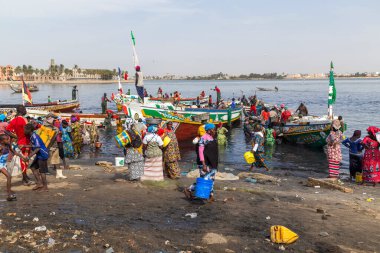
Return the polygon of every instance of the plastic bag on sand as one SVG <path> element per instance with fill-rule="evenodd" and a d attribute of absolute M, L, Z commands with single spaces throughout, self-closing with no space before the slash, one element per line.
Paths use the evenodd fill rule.
<path fill-rule="evenodd" d="M 296 241 L 299 237 L 296 233 L 285 227 L 280 225 L 275 225 L 270 228 L 270 233 L 271 241 L 275 243 L 288 244 L 290 244 Z"/>
<path fill-rule="evenodd" d="M 15 155 L 12 159 L 7 165 L 7 169 L 9 173 L 12 177 L 15 177 L 21 174 L 22 174 L 21 166 L 20 157 L 19 157 Z"/>
<path fill-rule="evenodd" d="M 232 174 L 233 173 L 217 172 L 216 175 L 215 180 L 226 181 L 239 180 L 239 177 Z M 186 176 L 186 177 L 191 178 L 195 178 L 199 177 L 199 170 L 192 170 L 194 171 L 190 171 Z"/>

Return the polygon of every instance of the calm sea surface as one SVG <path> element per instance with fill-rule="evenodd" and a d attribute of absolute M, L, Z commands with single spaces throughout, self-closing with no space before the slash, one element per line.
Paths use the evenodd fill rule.
<path fill-rule="evenodd" d="M 277 85 L 279 92 L 256 92 L 257 96 L 266 102 L 274 104 L 285 104 L 292 108 L 297 108 L 300 102 L 306 103 L 310 113 L 314 115 L 326 115 L 327 111 L 328 80 L 321 80 L 277 81 L 268 81 L 146 81 L 145 86 L 149 93 L 155 94 L 159 86 L 166 92 L 180 91 L 183 97 L 195 97 L 203 90 L 215 97 L 215 93 L 209 90 L 216 85 L 220 86 L 223 98 L 241 97 L 242 93 L 248 96 L 255 94 L 256 87 L 272 88 Z M 380 80 L 338 80 L 336 81 L 337 93 L 337 101 L 334 107 L 334 113 L 342 116 L 348 125 L 347 136 L 351 136 L 352 132 L 357 129 L 362 130 L 363 136 L 366 132 L 365 129 L 370 125 L 380 126 Z M 311 150 L 301 146 L 289 145 L 278 145 L 272 150 L 267 150 L 271 166 L 275 169 L 291 169 L 296 172 L 314 171 L 327 172 L 327 166 L 325 154 L 321 151 Z M 233 128 L 229 134 L 228 146 L 220 149 L 221 169 L 227 167 L 242 170 L 247 168 L 242 155 L 250 147 L 245 141 L 243 132 L 241 128 Z M 116 84 L 78 84 L 82 112 L 99 112 L 101 95 L 105 92 L 109 95 L 117 90 Z M 40 84 L 40 92 L 32 93 L 34 102 L 47 102 L 48 94 L 53 99 L 71 99 L 71 84 L 62 85 Z M 109 158 L 109 154 L 118 155 L 123 153 L 115 147 L 112 138 L 115 132 L 101 132 L 104 145 L 101 151 L 96 154 L 87 154 L 87 156 Z M 0 104 L 21 102 L 21 95 L 13 93 L 8 86 L 0 86 Z M 180 143 L 183 161 L 188 162 L 184 167 L 191 167 L 191 163 L 195 158 L 192 143 Z M 342 148 L 344 156 L 343 168 L 348 169 L 348 153 L 346 148 Z M 132 84 L 124 84 L 124 90 L 131 88 L 132 93 L 136 93 Z M 115 108 L 115 104 L 109 104 L 110 109 Z"/>

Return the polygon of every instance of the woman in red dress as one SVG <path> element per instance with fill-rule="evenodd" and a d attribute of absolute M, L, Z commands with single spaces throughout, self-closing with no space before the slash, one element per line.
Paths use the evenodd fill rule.
<path fill-rule="evenodd" d="M 363 182 L 373 183 L 373 186 L 380 182 L 380 152 L 379 148 L 380 144 L 376 139 L 376 133 L 380 132 L 380 128 L 375 127 L 371 125 L 367 130 L 369 135 L 365 137 L 362 143 L 365 149 L 363 160 Z"/>

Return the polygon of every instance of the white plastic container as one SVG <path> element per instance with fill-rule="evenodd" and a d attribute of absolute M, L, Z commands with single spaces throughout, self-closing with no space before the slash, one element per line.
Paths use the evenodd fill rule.
<path fill-rule="evenodd" d="M 125 158 L 123 157 L 115 157 L 115 166 L 118 167 L 124 166 L 125 162 Z"/>

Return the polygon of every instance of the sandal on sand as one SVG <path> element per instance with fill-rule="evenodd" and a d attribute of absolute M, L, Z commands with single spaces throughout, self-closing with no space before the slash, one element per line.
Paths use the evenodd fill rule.
<path fill-rule="evenodd" d="M 31 189 L 33 190 L 37 190 L 41 188 L 43 188 L 43 186 L 41 185 L 37 185 Z"/>
<path fill-rule="evenodd" d="M 24 186 L 30 186 L 32 184 L 31 181 L 25 181 L 23 180 L 22 182 Z"/>
<path fill-rule="evenodd" d="M 49 192 L 49 189 L 48 188 L 44 189 L 43 187 L 40 188 L 35 191 L 42 192 Z"/>

